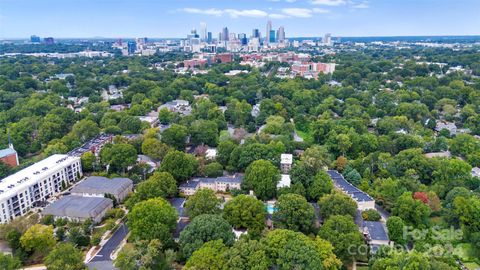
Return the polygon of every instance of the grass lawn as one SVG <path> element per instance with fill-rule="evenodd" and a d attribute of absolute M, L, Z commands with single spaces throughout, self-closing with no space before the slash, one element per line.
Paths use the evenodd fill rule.
<path fill-rule="evenodd" d="M 456 246 L 455 245 L 454 254 L 458 256 L 459 256 L 462 261 L 467 262 L 472 261 L 475 259 L 474 254 L 474 252 L 470 243 L 461 243 Z"/>
<path fill-rule="evenodd" d="M 480 269 L 480 265 L 477 265 L 479 264 L 472 262 L 468 262 L 470 263 L 464 263 L 465 266 L 470 270 L 475 270 Z"/>
<path fill-rule="evenodd" d="M 312 132 L 305 132 L 298 130 L 296 130 L 296 132 L 305 142 L 309 143 L 313 143 L 314 139 L 313 136 L 314 135 L 310 133 Z"/>
<path fill-rule="evenodd" d="M 458 256 L 464 264 L 469 270 L 475 270 L 480 269 L 480 267 L 478 259 L 475 255 L 475 251 L 473 249 L 472 244 L 468 243 L 461 243 L 456 246 L 455 245 L 454 254 Z"/>

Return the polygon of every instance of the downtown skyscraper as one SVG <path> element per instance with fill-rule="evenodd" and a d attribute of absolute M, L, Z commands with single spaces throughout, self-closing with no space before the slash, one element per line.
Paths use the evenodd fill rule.
<path fill-rule="evenodd" d="M 224 27 L 222 30 L 221 36 L 221 40 L 224 41 L 228 41 L 229 39 L 229 31 L 227 27 Z"/>
<path fill-rule="evenodd" d="M 270 20 L 267 23 L 266 30 L 266 34 L 265 43 L 268 45 L 271 39 L 272 23 Z"/>

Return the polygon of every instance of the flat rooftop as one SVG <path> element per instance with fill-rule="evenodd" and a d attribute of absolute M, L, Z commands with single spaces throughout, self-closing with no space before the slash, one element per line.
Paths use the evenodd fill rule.
<path fill-rule="evenodd" d="M 100 213 L 106 208 L 113 205 L 113 201 L 111 199 L 99 197 L 86 197 L 70 195 L 69 196 L 65 196 L 49 205 L 45 208 L 42 214 L 45 215 L 51 215 L 61 217 L 81 218 L 84 219 L 88 218 L 95 217 Z"/>
<path fill-rule="evenodd" d="M 72 157 L 67 155 L 55 154 L 15 173 L 1 180 L 0 181 L 0 200 L 12 196 L 19 191 L 29 186 L 34 184 L 38 180 L 44 178 L 53 172 L 79 159 L 78 157 Z"/>
<path fill-rule="evenodd" d="M 95 176 L 90 176 L 76 185 L 76 186 L 72 188 L 71 193 L 84 193 L 97 194 L 102 193 L 100 194 L 110 193 L 114 195 L 122 192 L 129 187 L 133 185 L 133 181 L 128 178 L 114 178 L 110 179 L 105 177 Z"/>

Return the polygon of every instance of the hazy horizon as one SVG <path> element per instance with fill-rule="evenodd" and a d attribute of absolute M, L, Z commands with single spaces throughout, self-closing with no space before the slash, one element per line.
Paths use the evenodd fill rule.
<path fill-rule="evenodd" d="M 118 0 L 73 0 L 69 1 L 53 0 L 0 0 L 0 38 L 5 39 L 19 39 L 37 35 L 41 37 L 72 38 L 114 38 L 129 37 L 184 38 L 193 27 L 200 31 L 200 23 L 205 22 L 215 38 L 223 27 L 227 26 L 231 32 L 251 34 L 252 29 L 258 28 L 264 36 L 267 21 L 272 20 L 274 30 L 284 25 L 287 37 L 319 37 L 331 32 L 333 36 L 348 37 L 417 36 L 471 36 L 480 35 L 478 10 L 480 10 L 480 1 L 472 0 L 402 0 L 246 0 L 242 1 L 218 0 L 199 1 L 192 0 L 168 1 L 140 0 L 136 1 Z"/>

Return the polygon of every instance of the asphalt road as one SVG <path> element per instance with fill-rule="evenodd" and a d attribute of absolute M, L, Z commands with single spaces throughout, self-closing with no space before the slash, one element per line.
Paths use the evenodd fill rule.
<path fill-rule="evenodd" d="M 126 224 L 122 223 L 118 230 L 114 233 L 97 254 L 91 261 L 93 262 L 104 261 L 111 261 L 110 256 L 112 252 L 113 252 L 126 236 L 128 233 L 128 228 L 124 225 Z"/>

